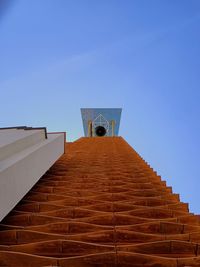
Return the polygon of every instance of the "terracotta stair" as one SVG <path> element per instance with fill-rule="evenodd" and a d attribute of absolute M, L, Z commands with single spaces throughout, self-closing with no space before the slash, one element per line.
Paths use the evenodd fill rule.
<path fill-rule="evenodd" d="M 40 180 L 6 218 L 0 223 L 0 266 L 26 267 L 45 266 L 81 267 L 98 266 L 110 266 L 163 267 L 200 266 L 200 217 L 189 212 L 187 204 L 180 202 L 179 195 L 173 194 L 172 190 L 128 144 L 122 137 L 102 137 L 100 138 L 81 138 L 75 142 L 66 144 L 66 152 Z"/>

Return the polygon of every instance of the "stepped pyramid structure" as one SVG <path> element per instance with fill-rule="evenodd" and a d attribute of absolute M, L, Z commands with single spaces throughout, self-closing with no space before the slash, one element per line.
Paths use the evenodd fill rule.
<path fill-rule="evenodd" d="M 122 137 L 114 136 L 107 136 L 97 137 L 83 137 L 72 143 L 66 143 L 66 153 L 61 157 L 7 216 L 3 220 L 0 225 L 0 266 L 18 266 L 22 267 L 49 266 L 76 267 L 108 266 L 115 267 L 125 266 L 146 267 L 167 267 L 200 266 L 200 217 L 189 212 L 187 204 L 180 202 L 179 195 L 173 193 L 171 187 L 167 187 L 165 182 L 155 172 Z"/>

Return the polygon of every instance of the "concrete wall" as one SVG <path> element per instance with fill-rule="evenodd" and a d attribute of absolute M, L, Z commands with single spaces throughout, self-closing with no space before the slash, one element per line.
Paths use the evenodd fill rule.
<path fill-rule="evenodd" d="M 27 130 L 29 131 L 15 129 L 9 130 L 11 129 L 8 129 L 4 130 L 0 130 L 0 161 L 7 158 L 12 155 L 38 143 L 45 140 L 45 134 L 43 130 Z"/>
<path fill-rule="evenodd" d="M 0 139 L 1 139 L 0 144 L 0 221 L 6 216 L 23 197 L 41 177 L 55 162 L 64 152 L 64 134 L 49 134 L 47 139 L 45 139 L 44 131 L 40 130 L 33 130 L 29 131 L 19 130 L 13 130 L 12 135 L 10 132 L 10 140 L 8 137 L 10 130 L 1 130 Z M 21 133 L 21 139 L 20 136 L 20 131 Z"/>

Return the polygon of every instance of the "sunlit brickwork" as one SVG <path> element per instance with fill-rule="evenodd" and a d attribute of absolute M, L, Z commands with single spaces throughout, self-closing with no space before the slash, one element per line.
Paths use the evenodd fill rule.
<path fill-rule="evenodd" d="M 2 222 L 0 226 L 0 266 L 18 266 L 22 267 L 49 266 L 77 267 L 102 266 L 119 266 L 153 267 L 163 266 L 167 267 L 200 266 L 200 220 L 199 216 L 189 213 L 187 204 L 180 202 L 179 195 L 172 193 L 172 189 L 166 185 L 156 173 L 121 137 L 96 137 L 90 138 L 84 137 L 72 143 L 66 143 L 67 151 L 40 180 L 6 218 Z"/>

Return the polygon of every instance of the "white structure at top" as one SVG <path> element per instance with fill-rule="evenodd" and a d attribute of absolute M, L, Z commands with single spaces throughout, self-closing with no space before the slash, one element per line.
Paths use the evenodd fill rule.
<path fill-rule="evenodd" d="M 0 221 L 5 217 L 43 175 L 55 162 L 64 152 L 65 134 L 63 133 L 47 134 L 45 128 L 28 128 L 10 128 L 0 129 Z"/>
<path fill-rule="evenodd" d="M 109 131 L 109 124 L 108 120 L 106 120 L 104 116 L 101 114 L 99 115 L 92 121 L 92 125 L 95 130 L 95 128 L 99 126 L 103 126 L 106 130 L 106 133 L 110 132 Z M 96 132 L 94 130 L 92 131 Z"/>

